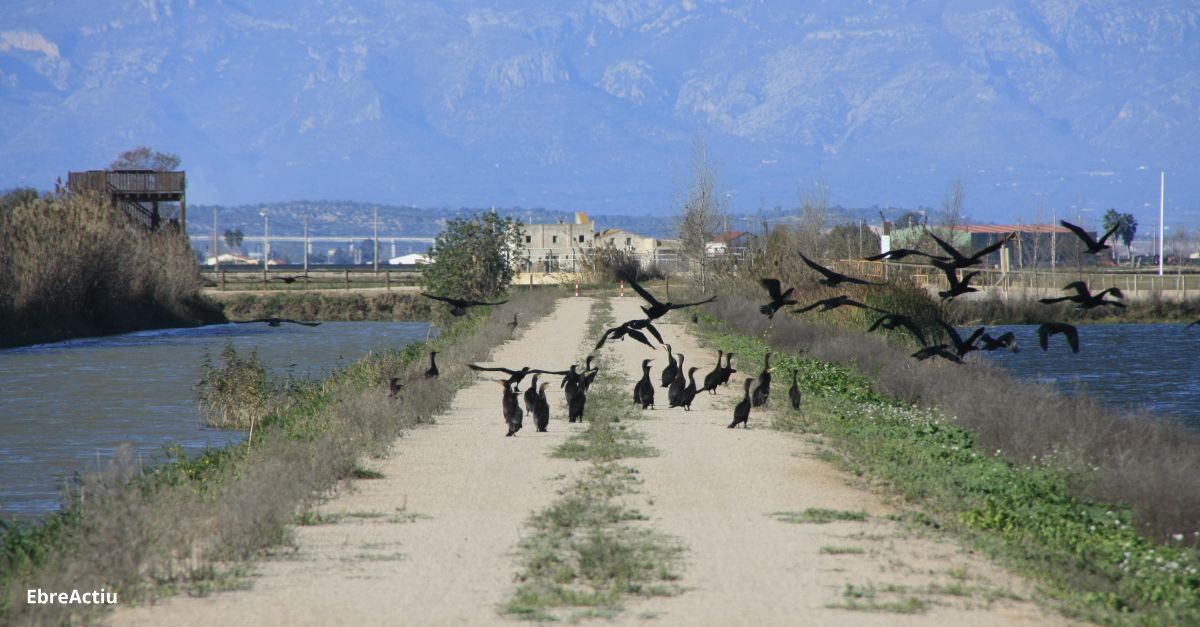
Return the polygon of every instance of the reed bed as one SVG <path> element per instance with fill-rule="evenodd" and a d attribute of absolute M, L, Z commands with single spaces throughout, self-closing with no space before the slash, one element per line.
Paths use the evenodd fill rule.
<path fill-rule="evenodd" d="M 65 194 L 29 199 L 0 212 L 0 346 L 15 346 L 85 336 L 125 332 L 142 329 L 194 325 L 225 321 L 218 308 L 200 295 L 201 280 L 189 242 L 181 233 L 167 229 L 154 234 L 133 223 L 118 209 L 93 195 Z"/>

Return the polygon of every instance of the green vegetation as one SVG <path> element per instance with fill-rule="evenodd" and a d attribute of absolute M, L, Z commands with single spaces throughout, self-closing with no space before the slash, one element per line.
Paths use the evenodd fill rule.
<path fill-rule="evenodd" d="M 516 270 L 512 252 L 523 246 L 523 233 L 520 223 L 512 218 L 501 218 L 497 213 L 484 213 L 468 219 L 450 219 L 435 241 L 432 251 L 434 261 L 424 269 L 422 283 L 427 292 L 466 299 L 492 299 L 509 288 Z"/>
<path fill-rule="evenodd" d="M 642 442 L 644 435 L 617 422 L 635 418 L 616 385 L 603 370 L 588 394 L 587 429 L 554 451 L 554 455 L 592 462 L 582 477 L 560 492 L 561 497 L 546 509 L 534 515 L 528 524 L 532 532 L 519 546 L 522 567 L 517 577 L 520 586 L 502 611 L 522 619 L 542 621 L 559 619 L 561 610 L 572 610 L 571 618 L 613 617 L 620 611 L 622 599 L 628 595 L 647 596 L 673 595 L 679 592 L 677 571 L 683 549 L 675 540 L 653 530 L 629 524 L 646 517 L 621 503 L 621 498 L 638 492 L 637 470 L 613 462 L 620 458 L 653 455 L 655 451 Z M 606 300 L 593 309 L 590 327 L 594 335 L 610 321 L 610 306 Z"/>
<path fill-rule="evenodd" d="M 1195 624 L 1200 621 L 1200 553 L 1195 532 L 1174 534 L 1159 543 L 1139 532 L 1133 511 L 1128 506 L 1112 505 L 1087 497 L 1083 488 L 1103 471 L 1067 451 L 1018 462 L 979 445 L 980 437 L 940 411 L 916 407 L 874 391 L 875 382 L 854 368 L 789 354 L 776 359 L 776 377 L 789 380 L 795 368 L 806 399 L 803 413 L 781 410 L 775 428 L 821 434 L 839 465 L 899 494 L 920 510 L 907 516 L 915 523 L 953 531 L 986 552 L 1042 581 L 1071 615 L 1108 624 Z M 712 317 L 704 324 L 706 338 L 718 348 L 735 351 L 743 364 L 760 361 L 768 346 L 762 339 L 731 333 Z M 839 608 L 919 612 L 924 607 L 906 598 L 880 605 L 868 590 L 855 590 Z M 768 334 L 774 344 L 784 343 L 777 334 Z"/>
<path fill-rule="evenodd" d="M 246 563 L 290 541 L 289 525 L 332 522 L 313 510 L 339 481 L 357 475 L 362 456 L 384 456 L 400 431 L 431 420 L 448 406 L 455 386 L 473 375 L 463 364 L 485 358 L 493 346 L 509 339 L 507 323 L 516 309 L 533 319 L 552 308 L 554 293 L 534 291 L 490 312 L 475 312 L 457 321 L 434 340 L 373 354 L 320 382 L 287 387 L 287 400 L 258 420 L 253 441 L 185 457 L 179 448 L 169 449 L 166 462 L 146 467 L 127 455 L 118 457 L 108 467 L 81 477 L 70 489 L 62 512 L 30 527 L 0 522 L 0 623 L 58 624 L 71 621 L 94 622 L 94 618 L 78 614 L 100 608 L 28 607 L 23 602 L 25 589 L 71 590 L 85 584 L 118 593 L 123 601 L 140 601 L 184 591 L 198 595 L 236 585 Z M 439 379 L 425 380 L 426 351 L 437 348 L 446 359 Z M 388 399 L 387 381 L 400 376 L 404 384 L 403 400 Z M 209 401 L 221 407 L 228 389 L 209 386 Z M 400 510 L 386 520 L 399 523 L 411 521 L 416 515 Z M 342 513 L 340 520 L 376 514 Z"/>
<path fill-rule="evenodd" d="M 844 602 L 837 604 L 829 605 L 828 607 L 847 610 L 909 614 L 926 612 L 930 604 L 926 601 L 916 596 L 903 596 L 905 589 L 900 586 L 884 586 L 881 590 L 872 585 L 856 586 L 848 583 L 843 593 Z M 882 598 L 880 594 L 901 595 L 900 598 Z"/>
<path fill-rule="evenodd" d="M 265 366 L 254 351 L 247 357 L 241 357 L 231 341 L 226 343 L 220 354 L 221 363 L 215 366 L 207 350 L 202 364 L 203 374 L 197 386 L 196 400 L 202 415 L 210 427 L 221 429 L 249 430 L 252 438 L 254 426 L 271 414 L 278 413 L 286 399 L 283 387 L 269 377 Z"/>
<path fill-rule="evenodd" d="M 861 522 L 867 520 L 866 512 L 856 511 L 833 510 L 821 508 L 809 508 L 801 512 L 775 512 L 771 516 L 783 522 L 802 524 L 824 524 L 839 521 L 848 521 Z"/>
<path fill-rule="evenodd" d="M 433 316 L 433 301 L 412 292 L 344 293 L 291 292 L 282 291 L 268 295 L 240 294 L 230 297 L 220 296 L 218 301 L 227 317 L 232 320 L 242 320 L 266 317 L 280 317 L 300 320 L 347 321 L 378 320 L 389 321 L 430 320 Z"/>
<path fill-rule="evenodd" d="M 11 346 L 160 327 L 185 326 L 225 321 L 218 309 L 200 295 L 200 278 L 188 239 L 171 228 L 154 234 L 134 224 L 118 209 L 96 196 L 75 194 L 38 196 L 20 189 L 0 201 L 0 346 Z"/>

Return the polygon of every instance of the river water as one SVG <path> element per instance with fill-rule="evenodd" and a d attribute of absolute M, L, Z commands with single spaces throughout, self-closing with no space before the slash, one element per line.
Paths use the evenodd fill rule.
<path fill-rule="evenodd" d="M 1081 353 L 1073 354 L 1061 334 L 1050 337 L 1048 352 L 1040 348 L 1035 325 L 1014 325 L 990 327 L 987 332 L 995 337 L 1009 330 L 1014 332 L 1020 349 L 1018 353 L 1000 350 L 982 354 L 990 361 L 1004 367 L 1017 377 L 1053 383 L 1068 394 L 1084 394 L 1097 398 L 1110 408 L 1123 412 L 1145 411 L 1157 417 L 1178 421 L 1200 431 L 1200 325 L 1187 330 L 1184 324 L 1097 324 L 1078 326 Z M 973 327 L 959 331 L 969 332 Z"/>
<path fill-rule="evenodd" d="M 202 374 L 201 364 L 207 351 L 215 359 L 228 341 L 245 356 L 254 348 L 262 361 L 278 376 L 322 377 L 376 349 L 397 348 L 437 332 L 424 322 L 327 322 L 316 328 L 288 324 L 275 328 L 261 324 L 233 324 L 151 331 L 0 350 L 0 518 L 31 519 L 57 510 L 63 482 L 75 474 L 105 463 L 122 444 L 132 446 L 133 454 L 148 463 L 163 458 L 163 447 L 174 443 L 191 453 L 241 440 L 243 433 L 206 429 L 200 423 L 193 388 Z"/>

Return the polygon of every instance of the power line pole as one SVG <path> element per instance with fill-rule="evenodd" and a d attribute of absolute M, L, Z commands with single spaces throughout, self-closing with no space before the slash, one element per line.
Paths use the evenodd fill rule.
<path fill-rule="evenodd" d="M 377 275 L 379 268 L 378 258 L 379 256 L 378 227 L 378 207 L 374 207 L 374 222 L 373 245 L 373 261 L 374 271 Z"/>

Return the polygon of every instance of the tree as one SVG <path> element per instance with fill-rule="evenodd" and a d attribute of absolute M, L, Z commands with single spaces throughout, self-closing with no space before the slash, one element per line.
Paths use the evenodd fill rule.
<path fill-rule="evenodd" d="M 179 156 L 169 153 L 158 152 L 146 146 L 140 146 L 123 152 L 108 166 L 112 170 L 141 170 L 170 171 L 177 170 L 181 162 Z"/>
<path fill-rule="evenodd" d="M 1104 216 L 1104 231 L 1106 232 L 1117 226 L 1117 230 L 1115 234 L 1127 247 L 1127 255 L 1132 259 L 1131 250 L 1131 244 L 1135 236 L 1137 228 L 1137 223 L 1136 219 L 1132 214 L 1126 213 L 1119 213 L 1114 209 L 1110 208 Z"/>
<path fill-rule="evenodd" d="M 725 220 L 725 213 L 716 188 L 716 174 L 715 169 L 709 158 L 706 144 L 702 136 L 695 140 L 692 170 L 693 179 L 680 213 L 677 217 L 677 228 L 682 250 L 694 258 L 703 260 L 706 253 L 707 245 L 721 228 Z"/>
<path fill-rule="evenodd" d="M 824 256 L 821 251 L 824 229 L 829 216 L 828 193 L 828 185 L 822 181 L 817 181 L 812 187 L 804 190 L 801 194 L 801 213 L 797 226 L 797 237 L 800 248 L 818 256 Z"/>
<path fill-rule="evenodd" d="M 965 199 L 965 190 L 960 180 L 955 180 L 948 188 L 942 199 L 941 208 L 941 227 L 944 233 L 952 238 L 955 230 L 963 221 L 963 207 Z"/>
<path fill-rule="evenodd" d="M 244 240 L 244 235 L 240 228 L 233 230 L 227 229 L 224 233 L 224 240 L 230 249 L 240 249 L 241 246 Z"/>
<path fill-rule="evenodd" d="M 33 188 L 17 188 L 0 195 L 0 213 L 10 210 L 27 203 L 35 201 L 39 199 L 39 195 L 37 190 Z"/>
<path fill-rule="evenodd" d="M 517 253 L 524 239 L 520 222 L 508 217 L 502 218 L 497 213 L 485 213 L 468 219 L 449 219 L 444 229 L 436 238 L 432 252 L 433 261 L 423 272 L 422 284 L 430 293 L 464 299 L 490 299 L 506 291 L 516 273 Z"/>

